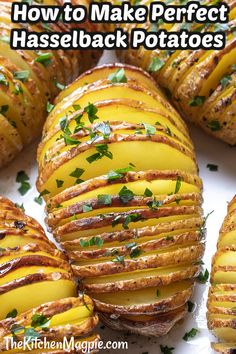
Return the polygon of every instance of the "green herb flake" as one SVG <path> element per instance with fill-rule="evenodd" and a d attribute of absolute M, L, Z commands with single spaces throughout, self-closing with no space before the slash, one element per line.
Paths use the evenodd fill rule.
<path fill-rule="evenodd" d="M 29 344 L 32 340 L 33 341 L 41 336 L 39 332 L 38 332 L 33 328 L 25 328 L 24 332 L 24 336 Z"/>
<path fill-rule="evenodd" d="M 80 239 L 80 246 L 84 248 L 94 246 L 102 247 L 104 242 L 100 237 L 96 236 L 95 236 L 90 239 L 85 241 L 86 240 Z"/>
<path fill-rule="evenodd" d="M 210 171 L 214 171 L 212 172 L 218 171 L 218 165 L 213 164 L 209 163 L 208 162 L 207 167 L 209 170 Z"/>
<path fill-rule="evenodd" d="M 119 255 L 121 256 L 116 256 L 113 260 L 112 258 L 112 262 L 116 263 L 120 263 L 124 264 L 124 260 L 125 256 L 123 255 Z"/>
<path fill-rule="evenodd" d="M 88 103 L 88 104 L 84 109 L 84 113 L 85 111 L 88 115 L 88 118 L 90 122 L 91 123 L 92 123 L 97 119 L 98 119 L 100 118 L 96 115 L 98 111 L 97 107 L 93 104 L 92 103 Z"/>
<path fill-rule="evenodd" d="M 42 191 L 39 195 L 39 197 L 44 197 L 42 196 L 46 195 L 51 193 L 46 189 Z"/>
<path fill-rule="evenodd" d="M 28 70 L 23 70 L 21 71 L 17 71 L 13 72 L 14 79 L 18 80 L 22 82 L 24 82 L 28 81 L 30 73 Z"/>
<path fill-rule="evenodd" d="M 172 354 L 174 349 L 176 348 L 172 347 L 171 347 L 160 345 L 160 347 L 161 353 L 166 354 Z"/>
<path fill-rule="evenodd" d="M 195 97 L 191 99 L 188 103 L 189 106 L 194 106 L 192 107 L 198 106 L 202 106 L 204 104 L 205 100 L 205 96 L 195 96 Z"/>
<path fill-rule="evenodd" d="M 14 309 L 8 313 L 6 317 L 7 318 L 16 318 L 18 314 L 18 311 L 15 309 Z"/>
<path fill-rule="evenodd" d="M 19 171 L 17 174 L 16 178 L 16 182 L 21 184 L 19 188 L 18 189 L 19 193 L 23 196 L 28 192 L 31 187 L 30 183 L 28 182 L 29 180 L 29 176 L 24 172 L 26 171 Z"/>
<path fill-rule="evenodd" d="M 152 191 L 150 189 L 146 188 L 144 192 L 144 196 L 148 197 L 152 197 L 153 195 Z"/>
<path fill-rule="evenodd" d="M 77 168 L 69 174 L 69 176 L 74 178 L 79 179 L 85 171 L 86 170 L 79 168 Z"/>
<path fill-rule="evenodd" d="M 119 193 L 119 197 L 121 202 L 125 204 L 129 203 L 134 197 L 134 193 L 125 186 L 123 186 Z"/>
<path fill-rule="evenodd" d="M 0 73 L 0 84 L 4 85 L 5 86 L 9 86 L 9 83 L 6 76 L 2 73 Z"/>
<path fill-rule="evenodd" d="M 220 81 L 220 85 L 221 83 L 222 88 L 226 88 L 230 83 L 232 79 L 230 75 L 225 75 Z"/>
<path fill-rule="evenodd" d="M 180 191 L 182 178 L 179 176 L 178 175 L 176 182 L 174 194 L 176 194 Z"/>
<path fill-rule="evenodd" d="M 125 75 L 125 71 L 124 68 L 120 68 L 118 69 L 113 73 L 108 76 L 108 80 L 112 82 L 113 83 L 126 83 L 127 81 L 127 79 Z"/>
<path fill-rule="evenodd" d="M 134 213 L 126 216 L 122 225 L 124 229 L 129 229 L 129 224 L 132 222 L 136 222 L 140 220 L 141 220 L 141 215 L 138 213 Z"/>
<path fill-rule="evenodd" d="M 49 114 L 52 110 L 53 110 L 55 106 L 51 103 L 48 101 L 47 104 L 46 109 Z"/>
<path fill-rule="evenodd" d="M 109 151 L 108 146 L 107 144 L 97 144 L 95 147 L 97 152 L 98 153 L 96 153 L 92 155 L 85 159 L 90 163 L 90 164 L 94 162 L 103 158 L 103 157 L 107 157 L 107 158 L 111 159 L 113 158 L 113 154 Z"/>
<path fill-rule="evenodd" d="M 193 312 L 193 310 L 195 306 L 195 304 L 193 302 L 189 301 L 187 303 L 188 308 L 188 312 Z"/>
<path fill-rule="evenodd" d="M 148 67 L 148 71 L 151 72 L 156 72 L 160 70 L 165 64 L 165 62 L 159 58 L 155 58 L 157 57 L 153 58 L 151 62 Z"/>
<path fill-rule="evenodd" d="M 163 205 L 163 201 L 157 200 L 154 196 L 153 200 L 149 201 L 147 204 L 148 207 L 152 210 L 156 210 L 162 206 Z"/>
<path fill-rule="evenodd" d="M 93 210 L 92 206 L 88 204 L 84 204 L 82 208 L 82 209 L 84 213 L 89 212 Z"/>
<path fill-rule="evenodd" d="M 209 277 L 209 272 L 206 268 L 204 272 L 202 270 L 198 276 L 198 281 L 201 283 L 206 283 L 208 281 Z"/>
<path fill-rule="evenodd" d="M 43 329 L 44 328 L 48 327 L 50 324 L 50 319 L 43 315 L 41 314 L 37 314 L 37 313 L 33 315 L 32 318 L 31 326 L 34 328 L 35 328 L 39 327 Z"/>
<path fill-rule="evenodd" d="M 133 170 L 134 165 L 130 163 L 128 167 L 115 170 L 109 171 L 107 177 L 108 177 L 108 181 L 110 182 L 115 180 L 123 178 L 126 173 Z"/>
<path fill-rule="evenodd" d="M 188 333 L 187 331 L 183 337 L 183 340 L 188 341 L 193 338 L 198 334 L 199 330 L 195 328 L 192 328 Z"/>
<path fill-rule="evenodd" d="M 42 197 L 38 196 L 34 198 L 34 200 L 37 204 L 42 205 L 43 204 L 43 200 Z"/>
<path fill-rule="evenodd" d="M 63 186 L 64 182 L 65 181 L 56 179 L 56 182 L 57 188 L 61 188 Z"/>
<path fill-rule="evenodd" d="M 55 82 L 55 85 L 58 89 L 63 90 L 64 90 L 66 86 L 58 82 Z"/>
<path fill-rule="evenodd" d="M 7 112 L 9 108 L 9 105 L 2 105 L 0 108 L 0 114 L 4 115 L 4 117 Z"/>
<path fill-rule="evenodd" d="M 213 132 L 221 130 L 221 125 L 219 121 L 217 120 L 212 120 L 208 122 L 207 125 L 208 128 L 212 130 L 210 131 L 215 131 Z"/>
<path fill-rule="evenodd" d="M 144 129 L 145 127 L 145 132 L 148 136 L 155 135 L 156 131 L 156 128 L 154 126 L 144 123 L 143 122 Z"/>
<path fill-rule="evenodd" d="M 53 55 L 52 53 L 39 53 L 37 59 L 36 57 L 35 62 L 40 63 L 46 67 L 51 64 Z"/>
<path fill-rule="evenodd" d="M 100 194 L 102 195 L 98 195 L 97 200 L 98 198 L 98 203 L 101 205 L 111 205 L 112 200 L 111 195 L 105 194 Z"/>
<path fill-rule="evenodd" d="M 136 247 L 132 247 L 130 253 L 130 257 L 132 258 L 136 258 L 140 256 L 142 252 L 142 251 L 139 247 L 135 246 Z"/>
<path fill-rule="evenodd" d="M 20 209 L 24 212 L 25 212 L 25 209 L 23 203 L 21 204 L 15 203 L 15 206 Z"/>

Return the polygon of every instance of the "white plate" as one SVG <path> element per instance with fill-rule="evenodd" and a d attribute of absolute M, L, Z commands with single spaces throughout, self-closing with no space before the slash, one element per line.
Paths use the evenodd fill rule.
<path fill-rule="evenodd" d="M 236 149 L 228 146 L 208 136 L 197 128 L 191 126 L 190 131 L 195 144 L 200 172 L 204 185 L 204 209 L 206 214 L 214 210 L 207 221 L 207 237 L 206 250 L 204 259 L 205 265 L 210 272 L 211 257 L 214 253 L 220 227 L 226 214 L 227 202 L 230 201 L 236 192 Z M 194 297 L 192 301 L 197 304 L 194 313 L 189 313 L 182 323 L 177 325 L 168 335 L 159 339 L 142 337 L 135 335 L 130 335 L 120 332 L 116 332 L 102 327 L 99 331 L 104 342 L 109 341 L 128 341 L 129 346 L 128 353 L 139 354 L 147 353 L 150 354 L 160 354 L 160 344 L 175 348 L 172 354 L 211 354 L 210 341 L 214 339 L 207 330 L 206 319 L 206 301 L 208 289 L 208 284 L 204 285 L 196 284 Z M 8 167 L 0 171 L 0 194 L 20 204 L 23 203 L 27 214 L 32 216 L 38 220 L 45 228 L 44 219 L 44 207 L 39 205 L 34 202 L 34 197 L 38 195 L 35 186 L 37 175 L 36 153 L 37 143 L 23 151 L 19 157 Z M 17 172 L 23 169 L 30 177 L 30 182 L 33 187 L 23 198 L 16 189 L 19 187 L 15 181 Z M 184 334 L 193 328 L 197 328 L 199 331 L 195 338 L 186 343 L 182 338 Z M 106 53 L 101 62 L 111 62 L 115 61 L 115 57 L 113 53 Z M 210 172 L 206 166 L 209 163 L 215 164 L 219 167 L 218 172 Z M 104 350 L 103 353 L 110 353 L 119 354 L 127 351 L 122 350 Z"/>

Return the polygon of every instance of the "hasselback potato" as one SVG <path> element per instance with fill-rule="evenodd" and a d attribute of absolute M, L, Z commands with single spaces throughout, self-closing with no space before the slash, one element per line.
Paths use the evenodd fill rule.
<path fill-rule="evenodd" d="M 38 150 L 39 175 L 37 185 L 39 191 L 47 202 L 47 223 L 54 236 L 68 253 L 75 275 L 79 277 L 81 288 L 92 297 L 103 321 L 114 329 L 123 329 L 142 334 L 158 336 L 167 333 L 177 321 L 183 317 L 186 311 L 186 304 L 192 293 L 195 278 L 199 272 L 199 263 L 204 249 L 202 223 L 201 194 L 202 183 L 198 176 L 194 150 L 186 126 L 178 114 L 168 102 L 149 75 L 135 67 L 114 64 L 98 67 L 84 74 L 58 96 L 55 107 L 49 115 L 44 128 L 43 138 Z"/>
<path fill-rule="evenodd" d="M 119 24 L 118 26 L 129 32 L 135 28 L 142 28 L 149 32 L 157 32 L 160 30 L 175 31 L 185 30 L 199 32 L 226 32 L 226 44 L 224 49 L 218 50 L 146 50 L 143 46 L 138 49 L 130 49 L 121 51 L 120 55 L 125 62 L 131 64 L 136 65 L 150 72 L 170 98 L 183 117 L 190 120 L 200 126 L 208 133 L 232 145 L 236 145 L 236 106 L 235 102 L 236 96 L 236 39 L 235 35 L 236 17 L 236 5 L 235 1 L 227 0 L 226 3 L 230 6 L 231 10 L 229 14 L 229 22 L 222 24 L 208 23 L 204 25 L 197 23 L 181 23 L 177 24 L 165 23 L 160 19 L 157 24 L 152 24 L 148 22 L 143 24 Z M 131 1 L 132 4 L 145 5 L 149 5 L 151 0 L 142 0 L 138 2 Z M 168 1 L 168 5 L 184 5 L 186 2 L 178 1 Z M 112 0 L 112 4 L 120 4 L 120 1 Z M 210 5 L 214 2 L 206 1 L 205 3 Z"/>
<path fill-rule="evenodd" d="M 4 166 L 15 157 L 21 149 L 39 135 L 48 111 L 51 109 L 51 104 L 54 98 L 64 86 L 68 84 L 79 75 L 78 73 L 92 66 L 98 59 L 100 55 L 99 52 L 68 50 L 47 50 L 43 51 L 25 50 L 12 50 L 10 47 L 10 33 L 12 29 L 23 29 L 27 25 L 28 31 L 33 31 L 37 32 L 50 31 L 61 32 L 69 30 L 69 26 L 61 22 L 55 23 L 18 24 L 11 22 L 11 2 L 6 2 L 0 1 L 0 108 L 0 167 Z M 97 25 L 87 24 L 83 24 L 90 30 L 94 30 Z M 46 3 L 59 4 L 62 2 L 54 0 Z M 89 4 L 89 0 L 85 0 L 84 5 Z"/>
<path fill-rule="evenodd" d="M 47 339 L 49 341 L 63 342 L 63 337 L 70 339 L 73 335 L 81 341 L 83 337 L 87 335 L 86 340 L 94 342 L 100 338 L 96 335 L 88 335 L 97 323 L 97 316 L 93 314 L 93 304 L 90 298 L 82 293 L 77 296 L 77 287 L 69 264 L 64 254 L 56 248 L 54 244 L 49 241 L 40 225 L 33 219 L 25 215 L 22 210 L 6 199 L 0 196 L 0 258 L 1 262 L 0 269 L 0 352 L 6 352 L 12 348 L 8 338 L 14 337 L 19 340 L 33 338 Z M 14 350 L 14 353 L 22 353 L 23 349 Z M 33 353 L 41 353 L 42 351 L 36 349 Z"/>
<path fill-rule="evenodd" d="M 208 327 L 222 343 L 214 343 L 213 348 L 218 352 L 228 354 L 233 354 L 236 350 L 236 329 L 235 327 L 236 303 L 236 243 L 235 239 L 236 233 L 236 195 L 228 206 L 228 213 L 221 228 L 217 246 L 217 251 L 213 258 L 212 264 L 211 283 L 208 299 Z"/>

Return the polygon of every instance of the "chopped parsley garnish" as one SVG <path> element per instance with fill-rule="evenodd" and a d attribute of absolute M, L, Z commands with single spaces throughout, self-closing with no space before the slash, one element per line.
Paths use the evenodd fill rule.
<path fill-rule="evenodd" d="M 91 123 L 92 123 L 97 119 L 98 119 L 100 118 L 96 115 L 98 111 L 97 107 L 93 104 L 91 103 L 87 103 L 89 104 L 85 107 L 84 108 L 84 113 L 85 111 L 88 115 L 88 118 L 90 122 Z"/>
<path fill-rule="evenodd" d="M 130 163 L 128 167 L 115 170 L 109 171 L 107 177 L 108 175 L 108 180 L 109 182 L 114 180 L 123 178 L 126 173 L 133 170 L 134 165 L 133 165 Z"/>
<path fill-rule="evenodd" d="M 51 64 L 53 55 L 51 54 L 53 53 L 40 53 L 36 59 L 35 58 L 35 62 L 36 62 L 40 63 L 46 67 L 50 64 Z"/>
<path fill-rule="evenodd" d="M 10 43 L 10 37 L 6 36 L 0 36 L 0 40 L 8 44 Z"/>
<path fill-rule="evenodd" d="M 24 195 L 28 192 L 31 187 L 29 182 L 29 178 L 25 171 L 19 171 L 17 174 L 16 178 L 16 182 L 19 183 L 20 183 L 20 187 L 18 189 L 19 193 L 23 196 Z"/>
<path fill-rule="evenodd" d="M 29 77 L 29 73 L 30 74 L 28 70 L 23 70 L 21 71 L 17 71 L 13 72 L 14 79 L 21 80 L 19 81 L 24 82 L 28 81 Z"/>
<path fill-rule="evenodd" d="M 18 94 L 23 93 L 23 90 L 20 84 L 16 83 L 15 86 L 15 90 L 12 92 L 16 95 L 20 95 Z"/>
<path fill-rule="evenodd" d="M 76 145 L 81 144 L 79 143 L 81 142 L 76 139 L 72 137 L 71 137 L 65 133 L 64 134 L 63 138 L 64 138 L 65 145 Z"/>
<path fill-rule="evenodd" d="M 123 255 L 118 256 L 120 255 L 116 256 L 113 260 L 112 258 L 112 262 L 119 263 L 124 263 L 124 260 L 125 256 Z"/>
<path fill-rule="evenodd" d="M 50 319 L 45 316 L 41 314 L 37 314 L 37 313 L 33 315 L 32 318 L 31 326 L 34 328 L 35 328 L 39 327 L 44 328 L 48 327 L 50 323 Z"/>
<path fill-rule="evenodd" d="M 110 205 L 112 201 L 111 195 L 107 194 L 100 194 L 102 195 L 98 195 L 97 200 L 98 198 L 98 203 L 102 205 Z"/>
<path fill-rule="evenodd" d="M 230 83 L 232 79 L 230 75 L 225 75 L 220 81 L 220 83 L 222 87 L 223 88 L 227 87 Z"/>
<path fill-rule="evenodd" d="M 9 109 L 9 105 L 2 105 L 0 108 L 0 114 L 5 115 L 5 114 L 8 110 Z"/>
<path fill-rule="evenodd" d="M 85 171 L 85 170 L 80 168 L 76 168 L 75 170 L 71 172 L 69 176 L 72 177 L 76 178 L 76 182 L 74 183 L 79 184 L 83 182 L 82 178 L 81 180 L 80 178 Z"/>
<path fill-rule="evenodd" d="M 176 194 L 180 191 L 182 178 L 179 176 L 178 175 L 176 182 L 176 184 L 174 194 Z"/>
<path fill-rule="evenodd" d="M 166 354 L 172 354 L 172 353 L 175 348 L 174 347 L 170 347 L 161 345 L 160 346 L 161 353 Z"/>
<path fill-rule="evenodd" d="M 15 203 L 15 206 L 20 209 L 24 212 L 25 212 L 25 209 L 23 203 L 21 204 Z"/>
<path fill-rule="evenodd" d="M 142 217 L 141 216 L 139 213 L 134 213 L 126 216 L 122 225 L 124 229 L 129 229 L 129 225 L 131 222 L 135 222 L 141 220 Z"/>
<path fill-rule="evenodd" d="M 42 197 L 38 196 L 34 198 L 34 200 L 37 204 L 42 205 L 43 204 L 43 200 Z"/>
<path fill-rule="evenodd" d="M 130 253 L 130 257 L 132 258 L 136 258 L 140 256 L 142 252 L 142 251 L 139 247 L 135 246 L 137 247 L 132 247 Z"/>
<path fill-rule="evenodd" d="M 156 210 L 163 205 L 163 201 L 157 200 L 154 196 L 153 200 L 149 201 L 147 204 L 148 207 L 152 210 Z"/>
<path fill-rule="evenodd" d="M 113 155 L 108 149 L 108 145 L 106 144 L 97 144 L 95 147 L 97 152 L 98 153 L 96 153 L 92 155 L 85 159 L 91 164 L 93 162 L 103 158 L 104 156 L 110 159 L 114 158 L 113 157 Z"/>
<path fill-rule="evenodd" d="M 165 62 L 159 58 L 153 58 L 150 64 L 149 63 L 148 71 L 151 72 L 156 72 L 160 70 L 165 64 Z"/>
<path fill-rule="evenodd" d="M 156 131 L 156 128 L 154 126 L 144 123 L 143 124 L 143 125 L 145 129 L 145 133 L 150 136 L 153 135 L 155 135 Z"/>
<path fill-rule="evenodd" d="M 198 334 L 199 330 L 195 328 L 192 328 L 188 333 L 187 331 L 183 337 L 183 340 L 187 341 L 192 338 L 193 338 Z"/>
<path fill-rule="evenodd" d="M 65 89 L 66 86 L 58 82 L 55 82 L 55 86 L 59 89 L 61 90 Z"/>
<path fill-rule="evenodd" d="M 202 106 L 204 104 L 205 100 L 205 96 L 195 96 L 194 98 L 190 100 L 188 104 L 190 105 L 188 106 Z"/>
<path fill-rule="evenodd" d="M 24 336 L 27 340 L 29 342 L 35 340 L 36 338 L 40 338 L 40 336 L 41 336 L 39 332 L 38 332 L 33 328 L 25 328 L 24 331 Z"/>
<path fill-rule="evenodd" d="M 214 32 L 225 32 L 229 30 L 229 25 L 225 23 L 217 23 L 215 24 L 214 25 Z"/>
<path fill-rule="evenodd" d="M 47 105 L 46 109 L 49 114 L 52 110 L 53 110 L 55 106 L 48 101 L 47 104 Z"/>
<path fill-rule="evenodd" d="M 192 312 L 195 306 L 195 304 L 193 302 L 189 301 L 187 303 L 188 308 L 188 312 Z"/>
<path fill-rule="evenodd" d="M 207 168 L 211 171 L 218 171 L 218 165 L 208 163 L 207 166 Z"/>
<path fill-rule="evenodd" d="M 0 73 L 0 84 L 7 86 L 9 86 L 9 83 L 6 77 L 3 73 Z"/>
<path fill-rule="evenodd" d="M 97 131 L 103 134 L 104 139 L 106 139 L 110 136 L 111 132 L 111 128 L 108 122 L 102 122 L 96 126 L 96 131 Z"/>
<path fill-rule="evenodd" d="M 82 208 L 84 213 L 88 212 L 93 210 L 92 206 L 88 204 L 84 204 Z"/>
<path fill-rule="evenodd" d="M 100 237 L 95 236 L 90 239 L 85 241 L 86 240 L 80 239 L 80 246 L 84 248 L 87 247 L 96 246 L 100 247 L 102 246 L 104 242 Z"/>
<path fill-rule="evenodd" d="M 45 195 L 50 194 L 50 192 L 46 189 L 42 191 L 39 195 L 39 197 L 41 197 Z"/>
<path fill-rule="evenodd" d="M 137 246 L 136 242 L 131 242 L 125 245 L 125 246 L 127 250 L 129 249 L 133 249 L 132 248 Z"/>
<path fill-rule="evenodd" d="M 207 127 L 211 129 L 213 131 L 217 131 L 221 130 L 221 125 L 219 121 L 217 120 L 212 120 L 207 123 Z"/>
<path fill-rule="evenodd" d="M 152 191 L 150 189 L 146 188 L 144 194 L 144 196 L 148 197 L 152 197 L 153 195 Z"/>
<path fill-rule="evenodd" d="M 19 312 L 15 309 L 14 309 L 8 313 L 6 317 L 7 318 L 13 318 L 17 317 L 18 313 Z"/>
<path fill-rule="evenodd" d="M 59 188 L 63 186 L 64 182 L 65 181 L 56 179 L 56 184 L 58 189 Z"/>
<path fill-rule="evenodd" d="M 204 272 L 201 271 L 197 278 L 200 283 L 206 283 L 208 281 L 209 277 L 209 272 L 206 268 Z"/>
<path fill-rule="evenodd" d="M 121 202 L 125 204 L 126 204 L 131 201 L 134 197 L 134 193 L 125 186 L 123 186 L 119 193 L 119 197 Z"/>
<path fill-rule="evenodd" d="M 127 79 L 125 75 L 125 71 L 124 68 L 120 68 L 118 69 L 113 73 L 108 76 L 108 80 L 112 82 L 113 83 L 126 83 L 127 81 Z"/>

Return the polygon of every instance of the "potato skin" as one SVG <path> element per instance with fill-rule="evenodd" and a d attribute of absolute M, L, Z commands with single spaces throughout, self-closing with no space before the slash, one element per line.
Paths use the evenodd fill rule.
<path fill-rule="evenodd" d="M 235 235 L 235 221 L 236 195 L 229 204 L 228 207 L 228 213 L 224 220 L 221 228 L 217 246 L 217 251 L 212 260 L 211 285 L 208 296 L 208 309 L 207 316 L 209 329 L 211 330 L 220 341 L 220 343 L 213 343 L 212 346 L 216 352 L 225 353 L 233 353 L 236 347 L 235 336 L 236 331 L 235 320 L 236 285 L 234 275 L 236 270 L 235 263 L 235 254 L 236 250 Z"/>

